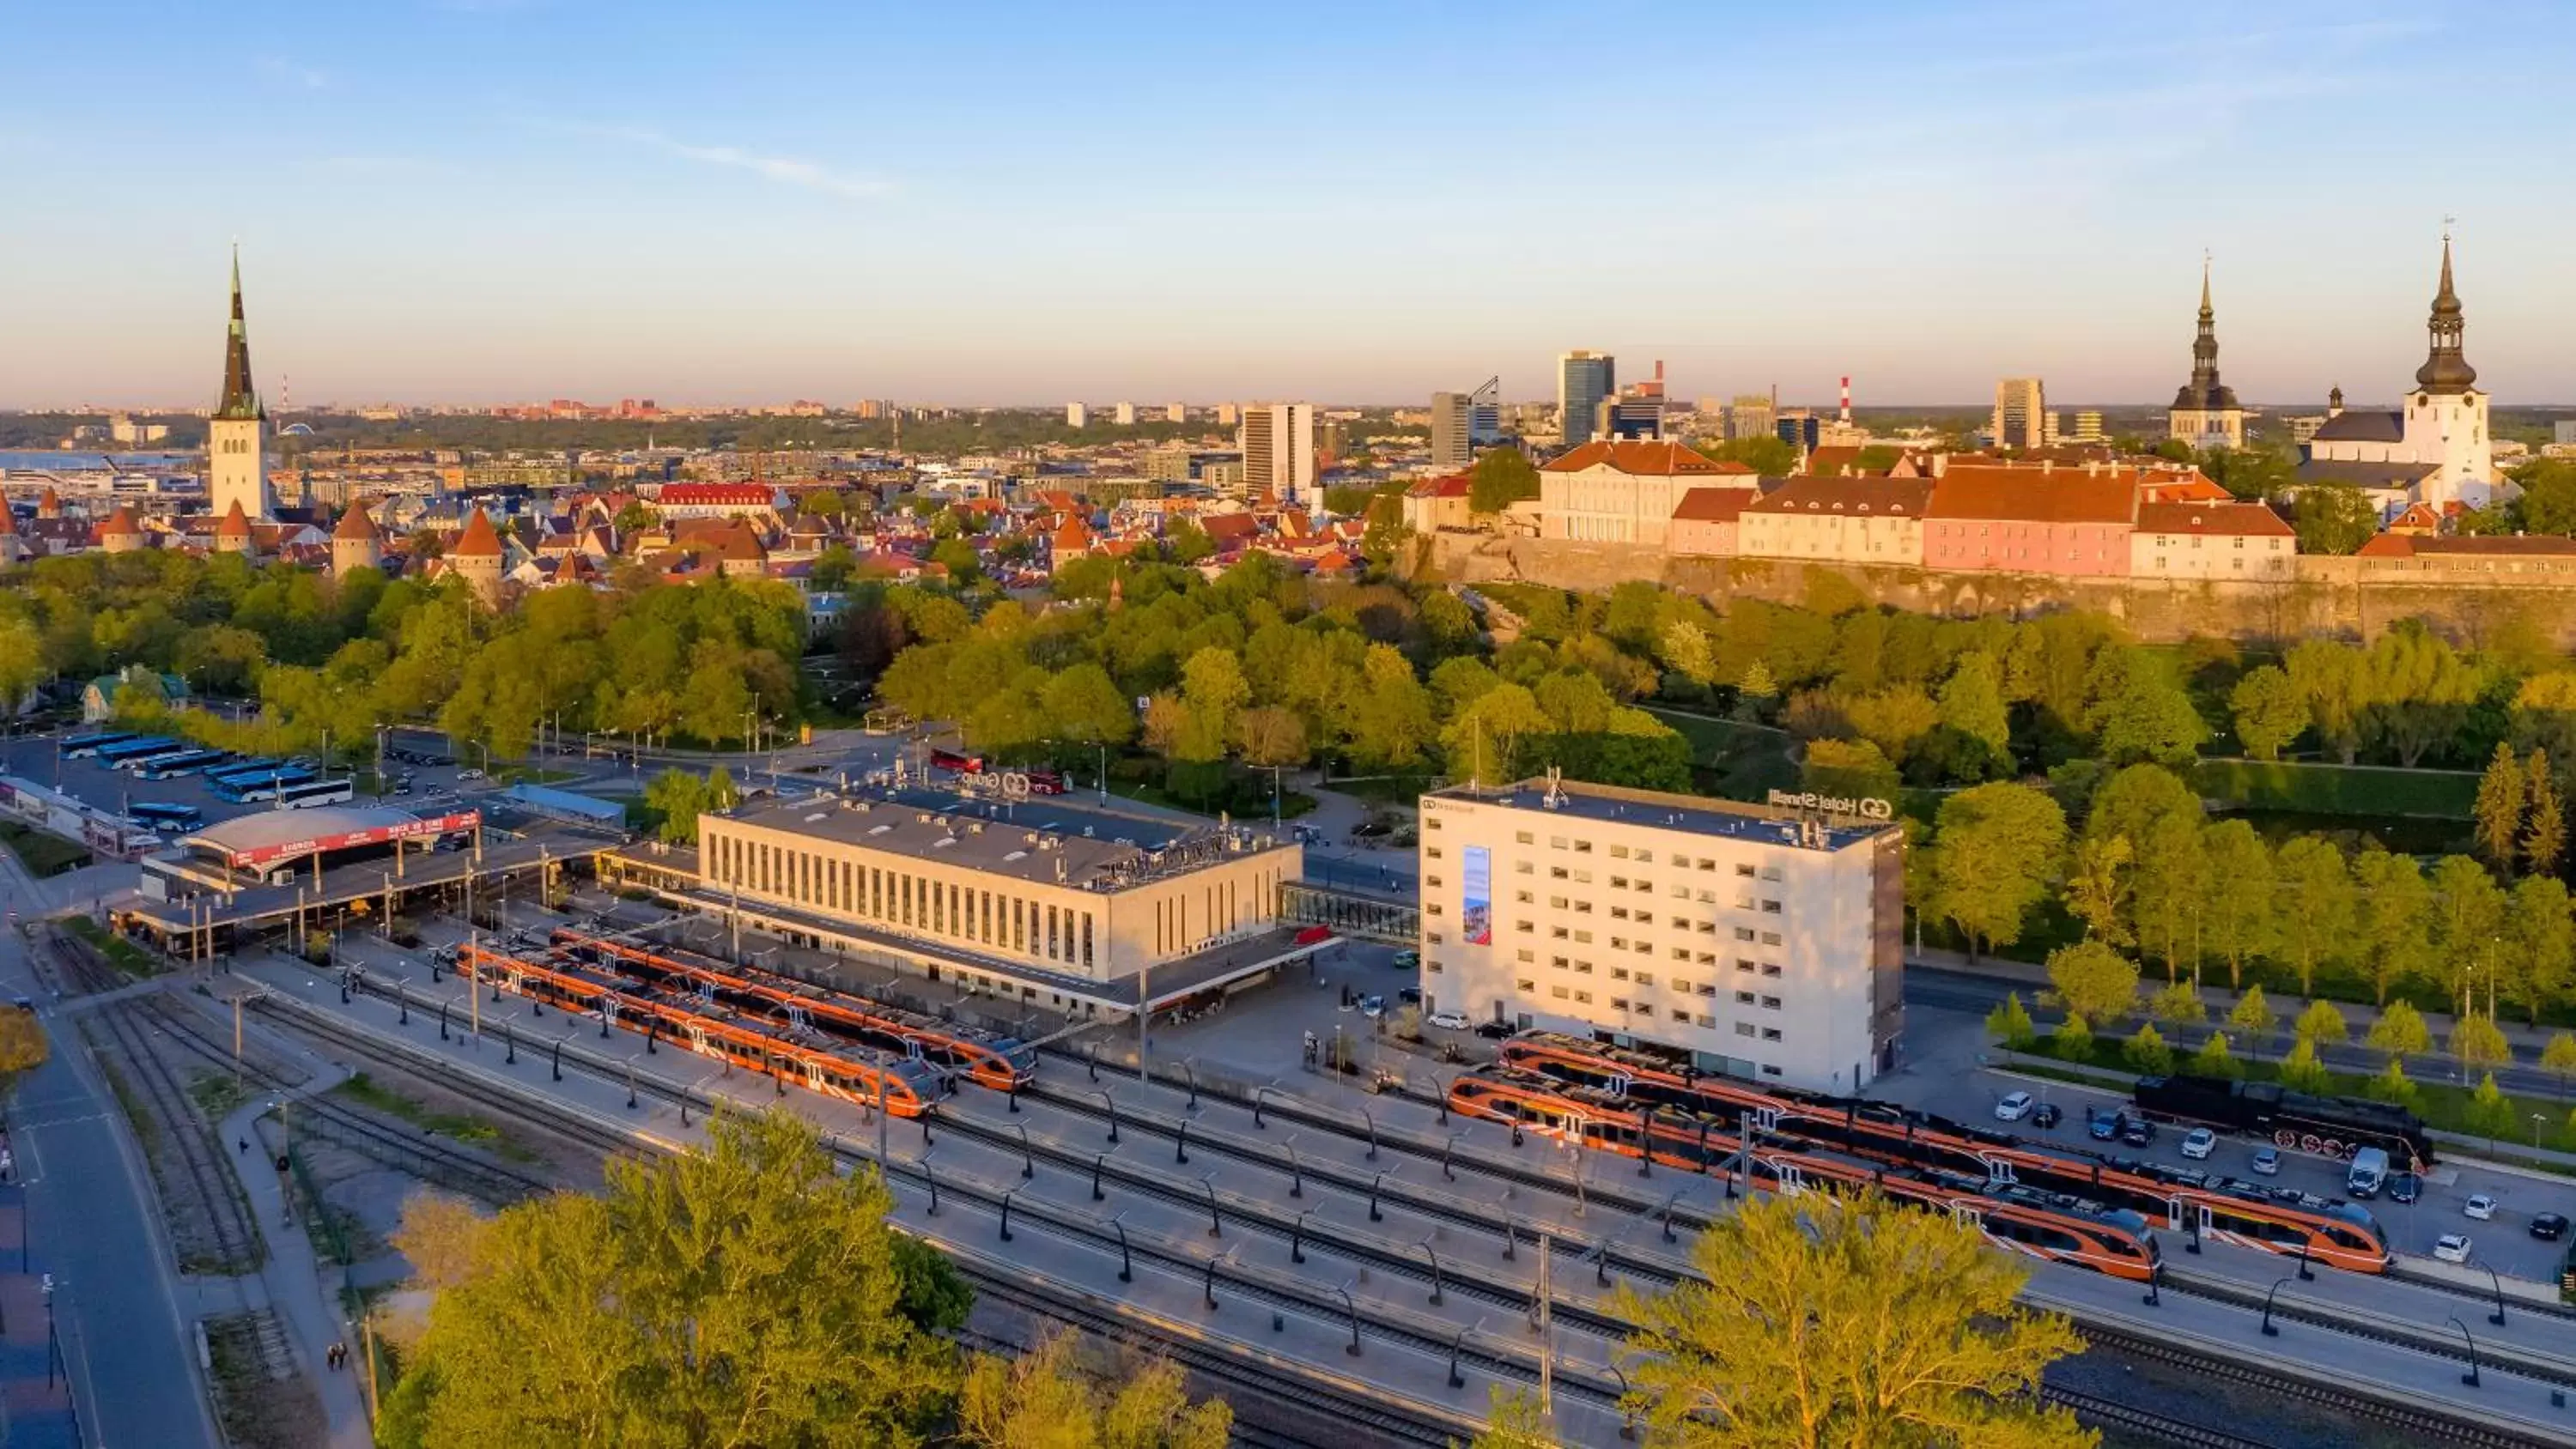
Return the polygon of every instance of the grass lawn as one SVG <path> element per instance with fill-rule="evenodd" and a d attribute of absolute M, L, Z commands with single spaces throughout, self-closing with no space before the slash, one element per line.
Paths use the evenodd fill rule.
<path fill-rule="evenodd" d="M 61 874 L 90 863 L 91 853 L 86 847 L 15 821 L 0 821 L 0 840 L 15 854 L 31 875 L 41 878 Z"/>
<path fill-rule="evenodd" d="M 1114 778 L 1109 782 L 1112 795 L 1214 818 L 1219 812 L 1230 812 L 1237 824 L 1269 819 L 1271 804 L 1265 780 L 1256 798 L 1251 790 L 1238 791 L 1231 800 L 1220 800 L 1212 806 L 1173 794 L 1157 784 Z M 1290 790 L 1280 797 L 1279 812 L 1282 820 L 1294 819 L 1315 810 L 1317 803 L 1313 796 Z"/>
<path fill-rule="evenodd" d="M 1695 788 L 1725 798 L 1762 802 L 1772 789 L 1795 790 L 1800 777 L 1792 756 L 1792 740 L 1781 732 L 1700 714 L 1647 706 L 1648 712 L 1681 734 L 1690 747 Z"/>
<path fill-rule="evenodd" d="M 2191 769 L 2191 783 L 2202 796 L 2258 810 L 2359 817 L 2406 817 L 2463 820 L 2471 818 L 2480 777 L 2477 773 L 2284 761 L 2266 762 L 2236 759 L 2203 759 Z"/>
<path fill-rule="evenodd" d="M 59 918 L 58 923 L 71 933 L 98 949 L 113 967 L 126 976 L 140 978 L 158 974 L 162 964 L 149 952 L 122 937 L 109 932 L 88 916 L 75 914 Z"/>
<path fill-rule="evenodd" d="M 483 1147 L 515 1160 L 534 1160 L 535 1155 L 506 1136 L 498 1125 L 474 1115 L 434 1112 L 419 1101 L 373 1081 L 367 1073 L 359 1072 L 330 1090 L 332 1094 L 368 1108 L 400 1119 L 428 1131 L 464 1143 Z"/>
<path fill-rule="evenodd" d="M 575 771 L 520 765 L 506 765 L 491 771 L 493 781 L 504 785 L 520 783 L 543 785 L 578 779 L 581 775 Z"/>

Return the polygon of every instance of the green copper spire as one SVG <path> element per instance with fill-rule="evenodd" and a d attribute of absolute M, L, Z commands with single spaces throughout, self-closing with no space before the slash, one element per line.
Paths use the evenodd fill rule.
<path fill-rule="evenodd" d="M 230 309 L 223 390 L 216 414 L 217 418 L 258 420 L 264 418 L 264 409 L 252 383 L 237 244 L 232 259 Z"/>

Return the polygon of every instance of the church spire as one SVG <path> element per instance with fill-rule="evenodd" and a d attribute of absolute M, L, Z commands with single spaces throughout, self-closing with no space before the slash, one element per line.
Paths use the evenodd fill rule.
<path fill-rule="evenodd" d="M 2224 410 L 2239 407 L 2232 392 L 2221 383 L 2217 362 L 2219 348 L 2214 329 L 2214 309 L 2212 301 L 2210 260 L 2205 255 L 2202 288 L 2197 316 L 2196 336 L 2192 347 L 2193 365 L 2190 380 L 2179 392 L 2173 407 L 2184 410 Z"/>
<path fill-rule="evenodd" d="M 237 243 L 232 258 L 230 306 L 223 390 L 216 414 L 219 418 L 256 420 L 264 417 L 264 410 L 253 386 L 248 347 Z"/>
<path fill-rule="evenodd" d="M 2476 379 L 2476 371 L 2466 362 L 2463 352 L 2465 323 L 2463 306 L 2454 289 L 2450 234 L 2445 230 L 2439 286 L 2428 317 L 2430 347 L 2427 361 L 2416 373 L 2418 385 L 2428 391 L 2454 393 L 2470 390 Z"/>

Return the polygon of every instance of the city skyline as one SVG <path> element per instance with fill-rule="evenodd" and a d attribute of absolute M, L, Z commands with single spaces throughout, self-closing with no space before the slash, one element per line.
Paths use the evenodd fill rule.
<path fill-rule="evenodd" d="M 1695 44 L 1625 50 L 1608 70 L 1567 62 L 1601 43 L 1585 18 L 1512 7 L 1449 46 L 1464 17 L 1330 12 L 1285 38 L 1254 17 L 1122 15 L 1069 36 L 1036 10 L 1006 12 L 971 34 L 917 14 L 856 19 L 767 8 L 710 37 L 682 9 L 478 0 L 341 20 L 295 3 L 207 15 L 168 5 L 21 18 L 33 54 L 120 46 L 120 104 L 103 111 L 79 66 L 43 66 L 0 104 L 0 184 L 36 205 L 0 244 L 0 267 L 43 282 L 0 295 L 0 408 L 106 400 L 205 405 L 228 242 L 236 236 L 269 399 L 460 404 L 632 396 L 717 405 L 806 397 L 988 404 L 1289 398 L 1410 405 L 1500 372 L 1507 399 L 1551 397 L 1554 358 L 1577 348 L 1670 367 L 1676 397 L 1780 389 L 1784 401 L 1823 403 L 1849 373 L 1860 405 L 1977 406 L 2001 376 L 2041 375 L 2057 399 L 2152 404 L 2185 378 L 2204 249 L 2232 385 L 2260 406 L 2398 397 L 2417 358 L 2444 217 L 2455 216 L 2471 355 L 2503 405 L 2576 401 L 2576 358 L 2551 345 L 2576 317 L 2576 285 L 2556 263 L 2544 114 L 2513 86 L 2461 86 L 2426 120 L 2423 75 L 2546 70 L 2568 43 L 2524 5 L 2416 13 L 2272 5 L 2210 35 L 2107 14 L 2033 33 L 2030 7 L 1851 11 L 1841 32 L 1640 5 L 1635 26 L 1765 51 L 1811 47 L 1837 62 L 1792 84 Z M 1575 175 L 1635 134 L 1675 157 L 1763 161 L 1514 191 L 1493 176 Z M 1421 163 L 1465 147 L 1494 163 L 1447 172 Z M 1991 54 L 1995 33 L 2047 34 L 2026 53 Z M 1236 82 L 1218 103 L 1202 82 L 1219 66 Z"/>

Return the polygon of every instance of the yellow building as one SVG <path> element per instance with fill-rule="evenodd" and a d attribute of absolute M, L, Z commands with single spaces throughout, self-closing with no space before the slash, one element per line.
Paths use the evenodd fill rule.
<path fill-rule="evenodd" d="M 739 901 L 745 922 L 813 945 L 856 953 L 914 973 L 1066 1009 L 1133 1006 L 1145 975 L 1157 1008 L 1192 991 L 1222 989 L 1301 955 L 1279 917 L 1281 887 L 1302 874 L 1302 848 L 1263 829 L 1175 826 L 1042 800 L 1006 805 L 908 791 L 770 801 L 700 818 L 698 882 L 706 903 Z"/>

